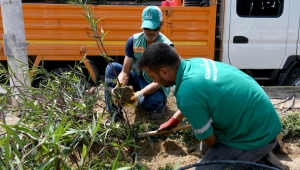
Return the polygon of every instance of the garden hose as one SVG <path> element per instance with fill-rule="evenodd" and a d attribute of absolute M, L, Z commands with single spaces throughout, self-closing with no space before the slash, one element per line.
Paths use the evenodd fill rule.
<path fill-rule="evenodd" d="M 190 168 L 203 166 L 207 165 L 216 164 L 236 164 L 247 165 L 253 167 L 262 168 L 272 170 L 280 170 L 280 169 L 272 167 L 265 165 L 260 164 L 251 162 L 240 161 L 236 160 L 220 160 L 216 161 L 209 161 L 197 163 L 185 166 L 178 169 L 179 170 L 185 170 Z"/>

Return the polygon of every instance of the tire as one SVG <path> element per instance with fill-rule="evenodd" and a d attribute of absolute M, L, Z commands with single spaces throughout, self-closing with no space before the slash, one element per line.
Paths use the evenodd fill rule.
<path fill-rule="evenodd" d="M 300 68 L 298 65 L 298 67 L 292 70 L 287 77 L 285 81 L 284 85 L 289 86 L 300 86 Z"/>

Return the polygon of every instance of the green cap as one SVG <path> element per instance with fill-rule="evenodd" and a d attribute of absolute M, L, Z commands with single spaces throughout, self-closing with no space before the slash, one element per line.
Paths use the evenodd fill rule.
<path fill-rule="evenodd" d="M 163 18 L 162 15 L 162 11 L 156 6 L 149 6 L 145 8 L 142 13 L 142 24 L 141 28 L 156 29 L 159 25 Z"/>

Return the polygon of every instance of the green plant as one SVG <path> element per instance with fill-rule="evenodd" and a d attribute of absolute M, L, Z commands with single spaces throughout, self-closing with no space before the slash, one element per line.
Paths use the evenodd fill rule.
<path fill-rule="evenodd" d="M 53 167 L 57 169 L 115 169 L 126 166 L 122 168 L 133 169 L 136 165 L 136 148 L 138 148 L 133 137 L 131 126 L 128 122 L 121 122 L 117 123 L 112 119 L 107 125 L 105 119 L 112 114 L 103 107 L 103 111 L 94 110 L 97 100 L 102 100 L 102 96 L 97 95 L 103 86 L 93 93 L 85 93 L 91 88 L 89 83 L 82 76 L 82 60 L 67 72 L 60 71 L 58 75 L 46 70 L 41 66 L 33 68 L 34 72 L 25 74 L 33 74 L 33 78 L 39 75 L 39 88 L 35 88 L 21 83 L 21 86 L 5 86 L 6 94 L 0 97 L 0 105 L 3 124 L 0 125 L 4 131 L 0 137 L 1 148 L 0 161 L 0 168 L 13 169 L 49 169 Z M 93 33 L 92 35 L 88 35 L 96 41 L 100 51 L 100 55 L 106 59 L 109 65 L 111 59 L 106 54 L 103 42 L 105 34 L 101 28 L 101 37 L 98 33 L 97 26 L 98 19 L 93 19 L 93 14 L 83 3 L 80 4 L 86 12 L 85 17 L 91 25 Z M 1 82 L 7 83 L 9 78 L 14 77 L 13 71 L 8 66 L 9 72 L 3 67 L 0 68 L 1 76 Z M 6 125 L 6 117 L 11 114 L 14 114 L 21 119 L 14 125 Z M 11 97 L 17 100 L 15 105 L 7 105 L 7 99 Z"/>
<path fill-rule="evenodd" d="M 172 139 L 176 139 L 180 141 L 182 143 L 187 147 L 191 147 L 195 146 L 195 142 L 196 138 L 194 133 L 192 129 L 192 128 L 188 129 L 185 130 L 179 131 L 172 133 L 172 135 L 170 135 L 171 140 Z M 187 119 L 184 118 L 179 125 L 180 126 L 188 124 L 188 123 Z"/>
<path fill-rule="evenodd" d="M 158 170 L 173 170 L 173 168 L 171 164 L 166 164 L 165 167 L 159 167 Z"/>
<path fill-rule="evenodd" d="M 101 89 L 101 86 L 94 94 L 86 94 L 86 90 L 90 89 L 90 85 L 78 77 L 78 72 L 80 73 L 82 69 L 79 65 L 75 65 L 70 72 L 63 73 L 59 75 L 48 72 L 41 67 L 35 68 L 34 74 L 42 74 L 40 86 L 39 88 L 23 85 L 20 87 L 8 86 L 4 85 L 3 88 L 8 92 L 4 95 L 0 96 L 0 109 L 3 117 L 1 117 L 3 124 L 0 124 L 2 131 L 0 135 L 0 169 L 48 169 L 51 167 L 69 169 L 104 169 L 116 169 L 123 165 L 134 166 L 135 148 L 138 148 L 134 141 L 130 125 L 125 122 L 105 124 L 104 118 L 108 113 L 104 107 L 102 112 L 94 110 L 97 100 L 102 100 L 98 93 Z M 16 124 L 12 125 L 6 124 L 6 117 L 10 115 L 17 115 L 20 119 Z M 12 76 L 2 65 L 0 69 L 3 74 L 1 82 L 7 82 L 7 78 Z M 7 105 L 8 99 L 12 97 L 16 99 L 16 105 Z"/>
<path fill-rule="evenodd" d="M 283 127 L 281 131 L 283 135 L 283 139 L 285 139 L 291 137 L 300 137 L 300 113 L 292 113 L 285 116 L 282 116 L 280 117 Z"/>

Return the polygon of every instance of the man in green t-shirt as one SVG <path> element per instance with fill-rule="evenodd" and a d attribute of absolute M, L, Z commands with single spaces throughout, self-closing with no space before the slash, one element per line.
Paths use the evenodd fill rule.
<path fill-rule="evenodd" d="M 204 155 L 200 162 L 215 160 L 238 160 L 252 162 L 258 162 L 276 146 L 276 136 L 279 134 L 282 127 L 279 117 L 268 96 L 257 82 L 252 78 L 238 69 L 226 64 L 203 58 L 196 58 L 185 60 L 181 59 L 176 50 L 162 43 L 155 43 L 147 47 L 137 64 L 138 69 L 145 71 L 153 80 L 163 86 L 167 87 L 175 85 L 174 94 L 176 98 L 176 102 L 179 110 L 175 113 L 171 119 L 160 126 L 159 131 L 176 126 L 185 116 L 192 126 L 195 136 L 210 148 Z M 237 164 L 233 165 L 220 164 L 205 166 L 205 168 L 216 168 L 224 169 L 229 166 L 235 169 L 241 169 L 241 165 Z"/>

